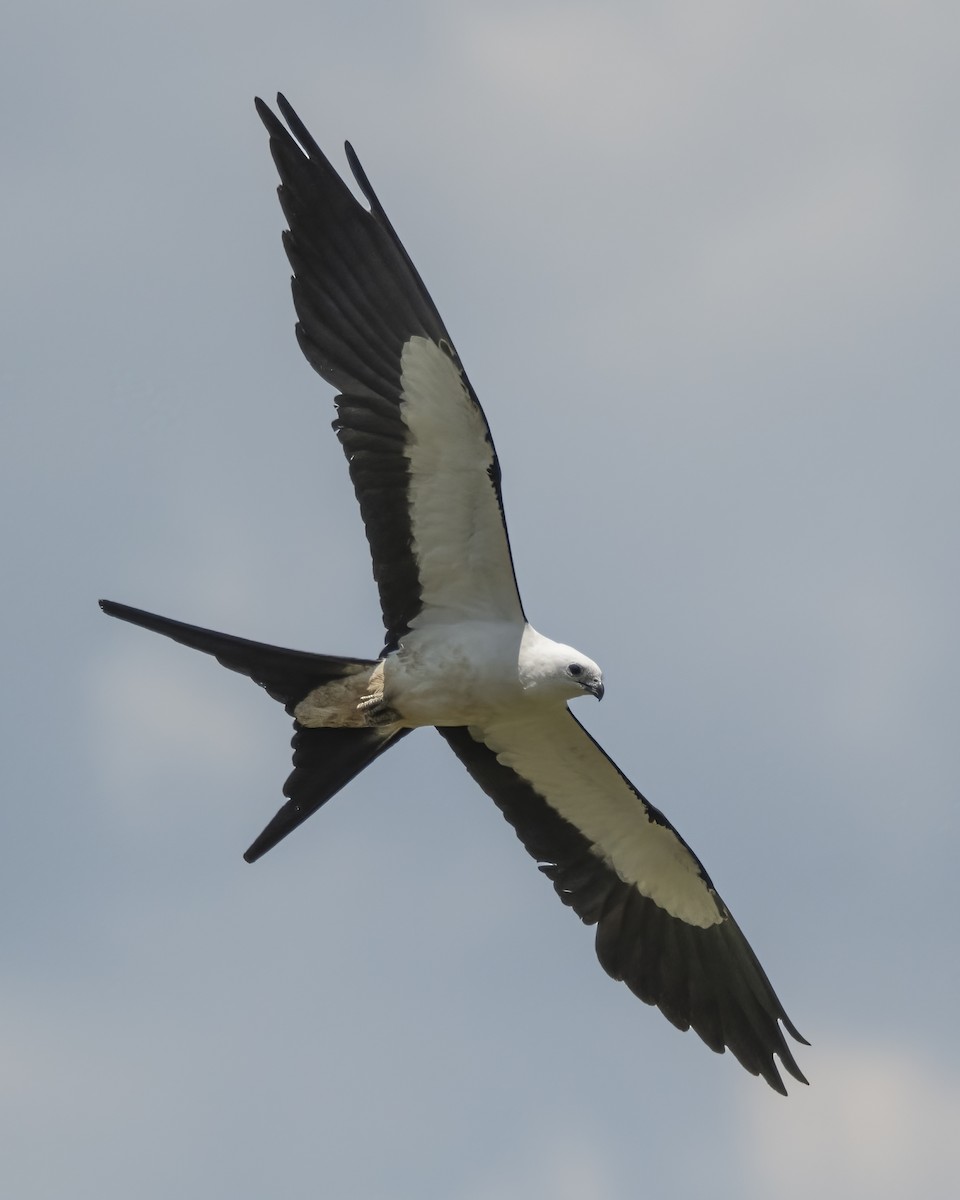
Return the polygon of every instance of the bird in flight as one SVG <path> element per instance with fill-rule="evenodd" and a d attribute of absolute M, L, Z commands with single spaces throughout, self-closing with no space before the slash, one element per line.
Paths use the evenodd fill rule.
<path fill-rule="evenodd" d="M 433 726 L 500 810 L 564 902 L 596 930 L 596 953 L 604 969 L 683 1031 L 692 1027 L 716 1053 L 728 1048 L 747 1070 L 787 1094 L 774 1057 L 794 1079 L 806 1083 L 783 1032 L 802 1042 L 747 941 L 696 856 L 664 816 L 643 797 L 572 714 L 567 701 L 605 693 L 600 667 L 583 653 L 543 636 L 527 622 L 516 582 L 501 498 L 500 473 L 489 426 L 443 322 L 350 146 L 345 154 L 369 209 L 357 201 L 282 94 L 276 101 L 285 123 L 259 98 L 256 103 L 281 180 L 278 193 L 289 228 L 282 239 L 292 268 L 297 340 L 310 365 L 337 390 L 335 430 L 344 450 L 368 538 L 386 633 L 384 649 L 374 661 L 284 649 L 208 630 L 103 599 L 102 611 L 206 653 L 258 683 L 294 717 L 293 768 L 282 790 L 287 800 L 243 856 L 252 863 L 297 827 L 368 765 L 416 727 Z"/>

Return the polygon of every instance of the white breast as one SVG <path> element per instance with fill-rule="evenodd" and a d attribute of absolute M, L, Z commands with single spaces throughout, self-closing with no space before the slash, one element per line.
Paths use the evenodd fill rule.
<path fill-rule="evenodd" d="M 502 713 L 524 703 L 524 694 L 520 679 L 519 664 L 524 627 L 511 622 L 467 622 L 455 625 L 435 625 L 413 630 L 404 637 L 398 650 L 386 660 L 384 672 L 384 700 L 402 716 L 406 725 L 466 725 L 495 713 Z"/>

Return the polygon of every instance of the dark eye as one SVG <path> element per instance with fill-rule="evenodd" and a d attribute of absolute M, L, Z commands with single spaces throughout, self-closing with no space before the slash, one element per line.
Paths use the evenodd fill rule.
<path fill-rule="evenodd" d="M 568 666 L 568 672 L 571 676 L 576 678 L 582 675 L 583 671 L 583 666 L 577 663 L 573 663 Z"/>

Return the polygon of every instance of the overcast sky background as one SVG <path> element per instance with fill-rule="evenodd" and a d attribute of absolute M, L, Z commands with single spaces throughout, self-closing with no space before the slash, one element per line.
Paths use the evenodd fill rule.
<path fill-rule="evenodd" d="M 0 54 L 2 295 L 3 784 L 0 885 L 0 1191 L 16 1200 L 323 1197 L 339 1200 L 615 1200 L 707 1194 L 722 1200 L 955 1195 L 960 1109 L 958 902 L 958 376 L 960 12 L 953 3 L 591 3 L 37 2 L 8 10 Z M 811 1047 L 798 1056 L 812 1083 L 784 1099 L 608 980 L 595 961 L 591 934 L 559 902 L 498 813 L 430 730 L 412 736 L 256 866 L 240 855 L 278 806 L 288 766 L 289 718 L 256 688 L 201 656 L 99 614 L 99 595 L 250 637 L 317 651 L 376 655 L 382 636 L 365 541 L 332 421 L 332 390 L 308 369 L 295 344 L 274 169 L 252 99 L 284 90 L 339 168 L 349 136 L 445 319 L 495 432 L 522 595 L 533 623 L 604 665 L 608 697 L 576 713 L 700 854 Z"/>

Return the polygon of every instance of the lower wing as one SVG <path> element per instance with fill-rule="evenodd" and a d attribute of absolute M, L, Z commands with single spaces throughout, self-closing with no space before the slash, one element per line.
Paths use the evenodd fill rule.
<path fill-rule="evenodd" d="M 679 1029 L 693 1028 L 710 1048 L 721 1053 L 727 1047 L 750 1073 L 762 1076 L 778 1093 L 787 1094 L 773 1055 L 797 1081 L 807 1082 L 796 1064 L 781 1025 L 798 1041 L 806 1043 L 788 1018 L 756 956 L 695 855 L 661 813 L 646 801 L 569 711 L 482 728 L 443 728 L 439 730 L 479 785 L 493 799 L 564 901 L 588 924 L 597 925 L 596 950 L 603 968 L 647 1003 L 654 1005 Z"/>

